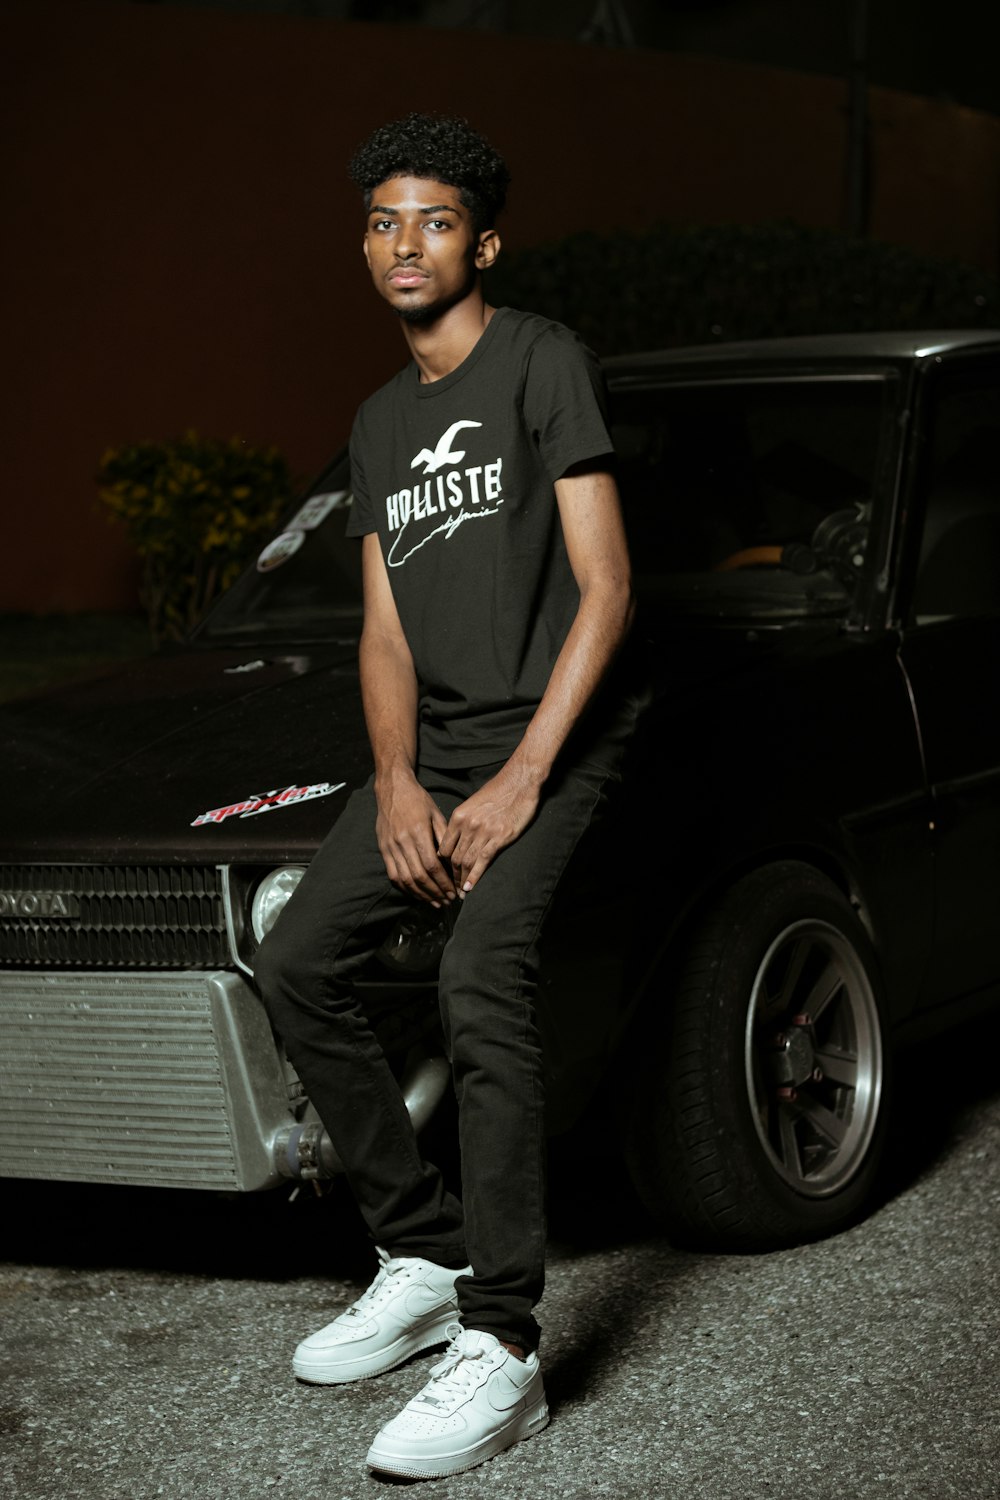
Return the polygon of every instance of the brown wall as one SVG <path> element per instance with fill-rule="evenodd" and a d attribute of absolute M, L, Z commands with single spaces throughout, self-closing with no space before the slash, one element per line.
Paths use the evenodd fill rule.
<path fill-rule="evenodd" d="M 0 610 L 129 608 L 134 602 L 134 567 L 124 541 L 98 511 L 92 473 L 108 443 L 169 436 L 187 428 L 281 446 L 301 474 L 311 474 L 344 439 L 356 404 L 404 357 L 401 337 L 365 280 L 360 251 L 361 215 L 343 168 L 353 146 L 376 124 L 417 107 L 465 113 L 506 153 L 516 176 L 504 232 L 509 247 L 550 239 L 582 227 L 647 226 L 658 220 L 728 222 L 791 217 L 806 225 L 837 225 L 842 211 L 846 100 L 840 81 L 667 53 L 618 52 L 471 32 L 394 28 L 126 4 L 7 0 L 0 18 L 0 97 L 5 141 L 15 144 L 6 174 L 0 277 L 9 302 L 4 314 L 7 431 L 0 455 L 0 497 L 5 517 Z M 997 270 L 1000 249 L 1000 121 L 977 112 L 886 91 L 874 91 L 875 235 Z"/>

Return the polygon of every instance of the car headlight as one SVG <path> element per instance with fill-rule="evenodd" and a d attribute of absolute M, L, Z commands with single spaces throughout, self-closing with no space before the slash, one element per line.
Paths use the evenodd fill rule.
<path fill-rule="evenodd" d="M 261 881 L 253 896 L 250 913 L 252 930 L 259 944 L 271 929 L 305 872 L 306 867 L 302 865 L 289 865 L 274 870 Z"/>

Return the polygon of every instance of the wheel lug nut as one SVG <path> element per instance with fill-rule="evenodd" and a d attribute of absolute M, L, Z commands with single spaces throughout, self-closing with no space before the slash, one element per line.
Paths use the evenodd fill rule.
<path fill-rule="evenodd" d="M 792 1017 L 791 1024 L 798 1027 L 805 1027 L 812 1025 L 812 1017 L 807 1013 L 801 1013 Z"/>
<path fill-rule="evenodd" d="M 813 1069 L 812 1078 L 813 1082 L 818 1083 L 822 1082 L 824 1077 L 823 1071 L 819 1066 Z"/>
<path fill-rule="evenodd" d="M 794 1102 L 797 1097 L 797 1090 L 792 1087 L 779 1087 L 776 1092 L 779 1100 L 783 1102 Z"/>

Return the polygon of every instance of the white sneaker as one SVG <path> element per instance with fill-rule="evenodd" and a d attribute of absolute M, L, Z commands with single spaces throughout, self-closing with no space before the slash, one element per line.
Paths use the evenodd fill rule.
<path fill-rule="evenodd" d="M 442 1360 L 432 1368 L 427 1386 L 378 1433 L 367 1455 L 367 1465 L 377 1471 L 410 1478 L 435 1478 L 462 1472 L 489 1459 L 521 1439 L 534 1435 L 547 1425 L 549 1418 L 538 1357 L 534 1352 L 523 1361 L 508 1351 L 492 1334 L 453 1326 L 456 1337 Z"/>
<path fill-rule="evenodd" d="M 450 1270 L 418 1257 L 390 1257 L 379 1248 L 380 1269 L 370 1287 L 337 1319 L 299 1344 L 293 1356 L 293 1372 L 302 1381 L 319 1384 L 339 1384 L 371 1377 L 393 1368 L 417 1352 L 449 1340 L 457 1308 L 455 1280 L 472 1269 Z"/>

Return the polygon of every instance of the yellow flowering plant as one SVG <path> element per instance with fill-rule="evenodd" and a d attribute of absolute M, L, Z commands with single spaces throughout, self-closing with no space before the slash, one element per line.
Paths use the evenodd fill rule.
<path fill-rule="evenodd" d="M 103 455 L 97 477 L 100 497 L 112 516 L 124 524 L 142 563 L 140 598 L 147 613 L 154 642 L 182 638 L 215 599 L 234 580 L 295 493 L 288 464 L 276 448 L 252 449 L 242 438 L 213 439 L 189 430 L 181 437 L 160 442 L 141 442 L 110 449 Z"/>

